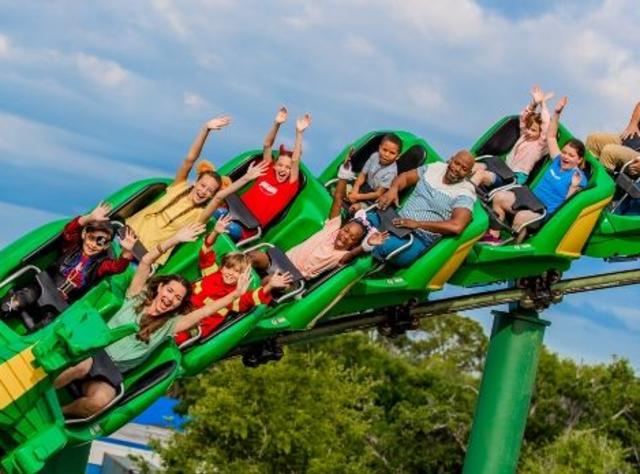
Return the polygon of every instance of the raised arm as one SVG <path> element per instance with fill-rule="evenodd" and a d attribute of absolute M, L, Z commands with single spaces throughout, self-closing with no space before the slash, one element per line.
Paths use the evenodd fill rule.
<path fill-rule="evenodd" d="M 175 329 L 175 333 L 188 330 L 197 325 L 201 320 L 210 315 L 216 313 L 230 304 L 247 291 L 251 278 L 251 266 L 240 276 L 235 290 L 229 294 L 183 316 L 179 317 Z"/>
<path fill-rule="evenodd" d="M 105 221 L 109 220 L 109 214 L 112 208 L 109 203 L 102 202 L 90 213 L 86 214 L 79 217 L 78 223 L 83 227 L 92 222 Z"/>
<path fill-rule="evenodd" d="M 557 141 L 558 125 L 560 116 L 564 108 L 567 105 L 568 99 L 565 95 L 558 102 L 555 107 L 554 113 L 551 118 L 547 132 L 547 143 L 549 151 L 551 157 L 554 158 L 560 154 L 560 149 Z"/>
<path fill-rule="evenodd" d="M 276 137 L 280 127 L 287 119 L 288 113 L 286 106 L 281 106 L 277 113 L 273 123 L 270 129 L 265 137 L 263 147 L 263 161 L 270 163 L 272 160 L 272 148 Z"/>
<path fill-rule="evenodd" d="M 297 181 L 299 176 L 299 169 L 302 152 L 303 133 L 311 125 L 311 115 L 307 113 L 302 117 L 298 118 L 296 122 L 296 131 L 294 147 L 292 155 L 292 165 L 290 175 L 290 182 L 293 183 Z"/>
<path fill-rule="evenodd" d="M 399 192 L 408 187 L 415 185 L 419 181 L 418 169 L 413 169 L 402 173 L 397 176 L 394 179 L 389 189 L 377 199 L 378 205 L 381 209 L 385 209 L 392 204 L 399 205 Z"/>
<path fill-rule="evenodd" d="M 127 297 L 135 296 L 143 290 L 151 273 L 152 266 L 160 256 L 180 243 L 186 242 L 195 241 L 199 235 L 205 231 L 205 226 L 201 224 L 190 224 L 185 226 L 168 239 L 148 251 L 139 263 L 138 267 L 127 292 Z"/>
<path fill-rule="evenodd" d="M 246 173 L 240 178 L 223 189 L 219 190 L 209 202 L 198 218 L 198 222 L 205 225 L 217 208 L 221 206 L 225 199 L 230 195 L 236 192 L 249 182 L 265 174 L 267 171 L 269 164 L 264 161 L 257 163 L 251 163 Z"/>
<path fill-rule="evenodd" d="M 219 130 L 228 125 L 231 121 L 231 117 L 227 116 L 219 116 L 205 123 L 194 140 L 185 159 L 176 173 L 174 180 L 174 184 L 186 181 L 190 172 L 200 155 L 206 140 L 211 130 Z"/>
<path fill-rule="evenodd" d="M 393 224 L 397 226 L 412 229 L 420 229 L 444 235 L 459 235 L 467 226 L 472 218 L 472 214 L 469 209 L 462 207 L 458 207 L 453 209 L 450 219 L 441 221 L 417 221 L 405 218 L 398 218 L 394 219 Z"/>
<path fill-rule="evenodd" d="M 629 122 L 627 126 L 621 135 L 621 139 L 631 138 L 635 136 L 640 136 L 640 130 L 639 126 L 640 120 L 640 101 L 635 107 L 633 111 Z"/>

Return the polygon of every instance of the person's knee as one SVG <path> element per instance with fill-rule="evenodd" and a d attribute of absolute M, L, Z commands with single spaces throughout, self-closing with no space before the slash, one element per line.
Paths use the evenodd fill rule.
<path fill-rule="evenodd" d="M 87 407 L 92 414 L 97 413 L 105 408 L 115 397 L 115 391 L 111 390 L 101 390 L 94 393 L 89 397 L 87 399 Z"/>

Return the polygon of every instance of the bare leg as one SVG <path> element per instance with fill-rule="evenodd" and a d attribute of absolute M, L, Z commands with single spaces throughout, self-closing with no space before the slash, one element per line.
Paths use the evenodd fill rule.
<path fill-rule="evenodd" d="M 541 214 L 528 210 L 523 210 L 516 213 L 514 217 L 513 224 L 513 228 L 517 230 L 526 223 L 534 219 L 538 218 Z M 523 228 L 519 230 L 516 240 L 517 244 L 518 243 L 522 242 L 525 238 L 527 234 L 527 230 L 525 226 Z"/>
<path fill-rule="evenodd" d="M 510 191 L 501 191 L 496 194 L 492 202 L 492 207 L 498 219 L 504 223 L 507 213 L 512 213 L 512 207 L 515 202 L 515 194 Z M 499 229 L 490 229 L 489 231 L 493 236 L 499 237 L 500 233 Z"/>
<path fill-rule="evenodd" d="M 67 405 L 62 408 L 64 416 L 70 416 L 86 418 L 100 411 L 114 399 L 116 395 L 116 390 L 108 383 L 101 381 L 88 381 L 83 388 L 85 395 Z"/>
<path fill-rule="evenodd" d="M 91 369 L 93 362 L 93 358 L 87 358 L 78 364 L 69 368 L 65 370 L 56 378 L 54 382 L 54 386 L 56 389 L 60 389 L 75 380 L 81 379 L 87 375 Z"/>

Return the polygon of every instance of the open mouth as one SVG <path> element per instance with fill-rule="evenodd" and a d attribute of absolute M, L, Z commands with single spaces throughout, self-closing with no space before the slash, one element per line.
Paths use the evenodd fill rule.
<path fill-rule="evenodd" d="M 170 309 L 172 305 L 172 302 L 167 298 L 161 298 L 160 302 L 159 307 L 158 309 L 162 312 L 166 311 Z"/>

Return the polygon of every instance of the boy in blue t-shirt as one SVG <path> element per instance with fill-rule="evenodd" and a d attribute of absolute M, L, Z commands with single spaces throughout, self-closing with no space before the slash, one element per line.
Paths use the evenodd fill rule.
<path fill-rule="evenodd" d="M 580 140 L 573 138 L 568 141 L 560 151 L 557 141 L 557 129 L 560 115 L 567 103 L 567 97 L 563 97 L 557 104 L 547 132 L 547 142 L 550 155 L 555 157 L 550 166 L 532 191 L 537 198 L 544 204 L 548 215 L 553 214 L 565 200 L 587 185 L 587 179 L 580 167 L 584 158 L 585 146 Z M 518 229 L 526 223 L 540 216 L 540 214 L 529 210 L 522 210 L 514 213 L 513 206 L 517 198 L 513 191 L 502 191 L 496 194 L 492 202 L 492 206 L 498 218 L 503 221 L 507 214 L 514 214 L 513 228 Z M 500 229 L 490 229 L 483 239 L 483 243 L 494 244 L 500 244 Z"/>
<path fill-rule="evenodd" d="M 364 203 L 373 202 L 388 190 L 398 173 L 396 162 L 399 158 L 402 151 L 402 141 L 395 133 L 388 133 L 383 136 L 377 151 L 372 153 L 357 176 L 351 170 L 351 158 L 355 150 L 352 148 L 349 152 L 348 156 L 338 172 L 339 181 L 334 192 L 334 206 L 340 206 L 343 200 L 349 205 L 349 212 L 353 214 L 358 210 L 365 207 Z M 347 191 L 347 182 L 355 178 L 351 191 Z"/>

